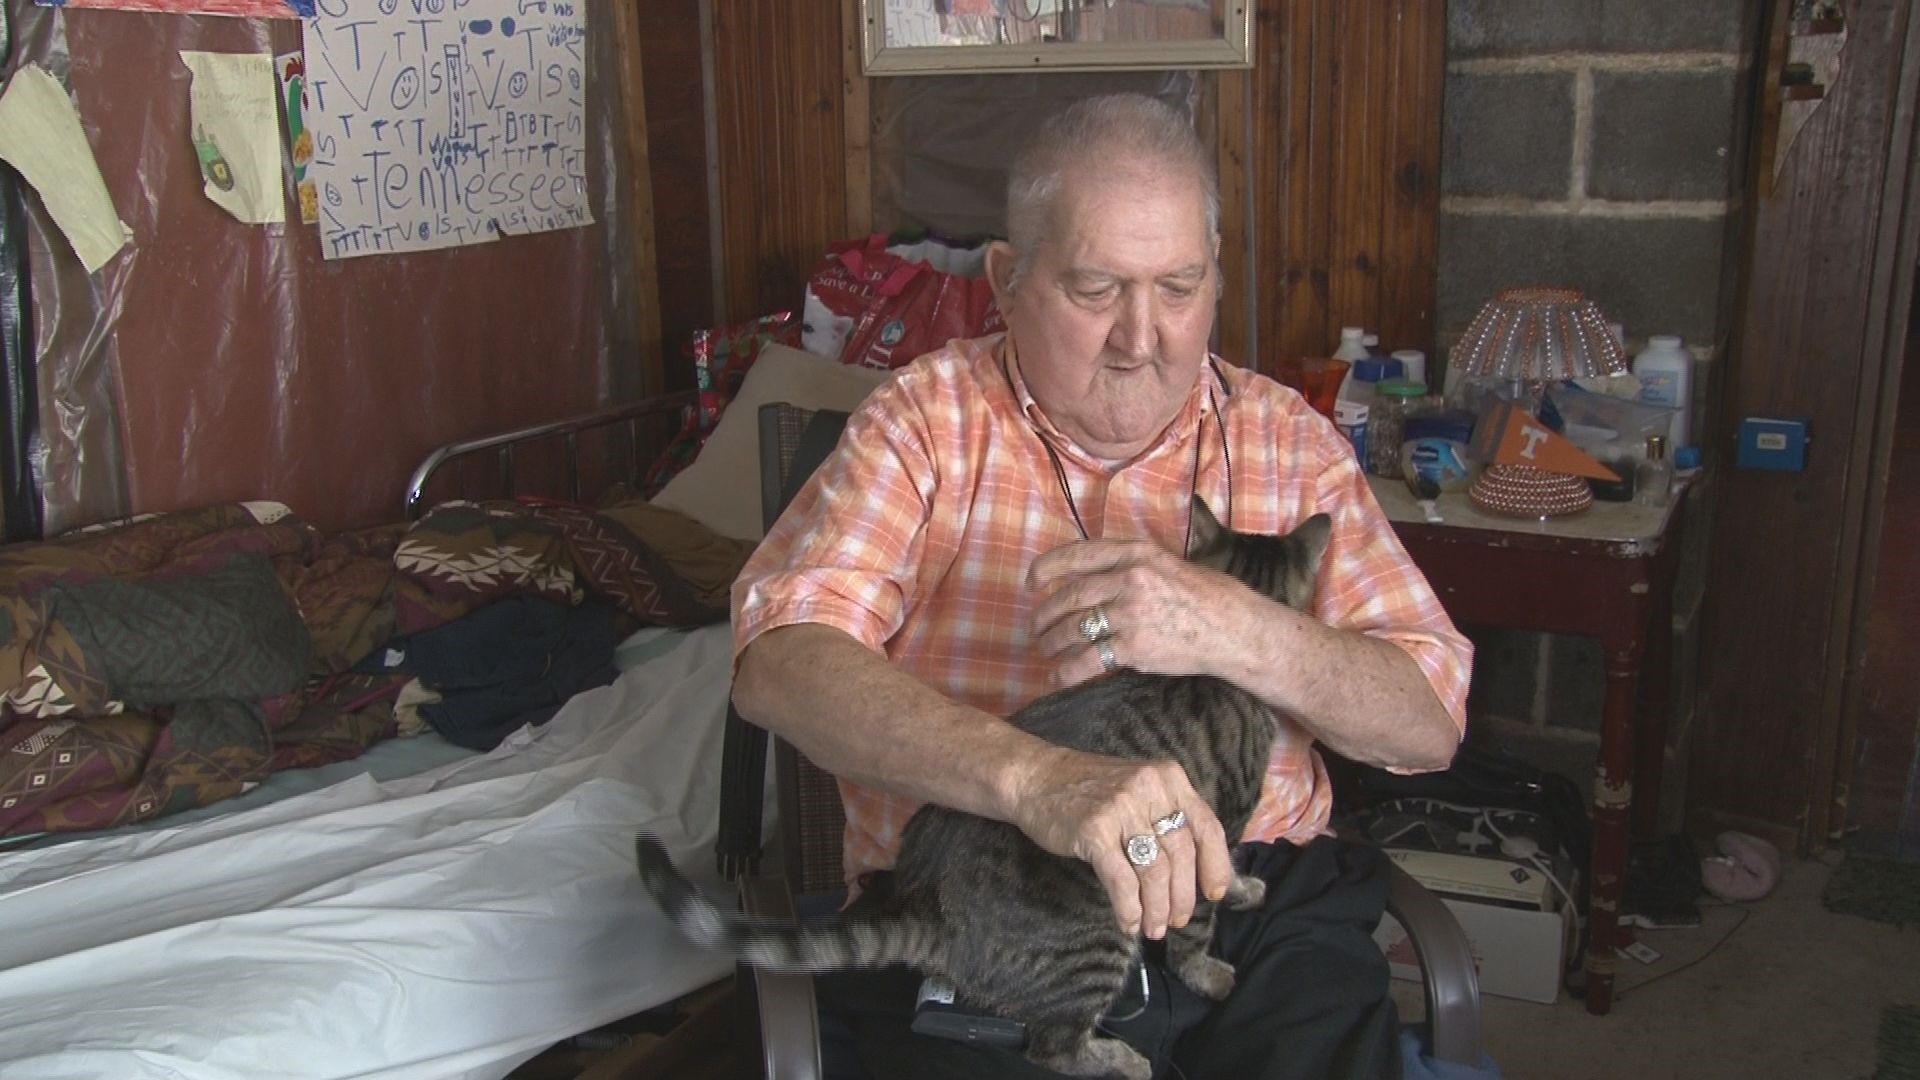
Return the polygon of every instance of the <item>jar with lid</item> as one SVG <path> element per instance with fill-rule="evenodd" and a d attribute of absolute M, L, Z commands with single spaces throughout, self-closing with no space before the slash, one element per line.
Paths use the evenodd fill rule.
<path fill-rule="evenodd" d="M 1381 381 L 1375 386 L 1376 396 L 1368 418 L 1366 471 L 1376 475 L 1399 478 L 1403 476 L 1401 452 L 1406 418 L 1420 405 L 1426 394 L 1426 384 L 1409 379 L 1395 378 Z"/>

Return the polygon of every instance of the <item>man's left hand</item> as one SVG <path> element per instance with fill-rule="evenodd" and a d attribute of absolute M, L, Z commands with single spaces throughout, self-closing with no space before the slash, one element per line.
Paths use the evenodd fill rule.
<path fill-rule="evenodd" d="M 1105 613 L 1110 630 L 1108 644 L 1116 664 L 1155 674 L 1227 674 L 1221 662 L 1224 654 L 1243 647 L 1263 610 L 1278 607 L 1226 575 L 1191 562 L 1144 540 L 1092 540 L 1070 543 L 1039 556 L 1028 573 L 1029 583 L 1049 592 L 1037 608 L 1033 628 L 1039 648 L 1053 662 L 1053 674 L 1059 685 L 1073 685 L 1104 673 L 1098 649 L 1082 632 L 1081 621 L 1096 608 Z"/>

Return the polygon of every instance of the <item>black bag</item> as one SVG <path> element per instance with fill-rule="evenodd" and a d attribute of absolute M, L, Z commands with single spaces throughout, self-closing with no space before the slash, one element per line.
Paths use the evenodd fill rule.
<path fill-rule="evenodd" d="M 1591 840 L 1591 822 L 1587 804 L 1576 782 L 1498 751 L 1462 745 L 1448 770 L 1404 776 L 1328 754 L 1328 766 L 1334 782 L 1336 808 L 1362 822 L 1372 809 L 1387 801 L 1414 798 L 1432 799 L 1461 806 L 1521 811 L 1535 815 L 1551 828 L 1553 835 L 1540 844 L 1546 850 L 1557 848 L 1577 867 L 1587 867 Z"/>

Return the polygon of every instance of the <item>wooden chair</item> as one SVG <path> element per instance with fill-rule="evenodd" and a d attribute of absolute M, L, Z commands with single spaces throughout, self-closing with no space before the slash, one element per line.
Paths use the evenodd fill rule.
<path fill-rule="evenodd" d="M 726 734 L 720 833 L 716 851 L 722 872 L 739 884 L 742 910 L 759 915 L 793 918 L 795 896 L 838 890 L 843 886 L 841 848 L 844 819 L 836 781 L 780 739 L 773 737 L 781 867 L 762 870 L 760 831 L 767 734 L 729 709 Z M 1478 981 L 1467 938 L 1439 899 L 1390 862 L 1388 911 L 1405 927 L 1422 964 L 1433 1057 L 1477 1067 L 1482 1062 Z M 761 1052 L 750 1061 L 752 1075 L 774 1080 L 815 1080 L 822 1076 L 816 997 L 811 976 L 774 975 L 742 966 L 737 984 L 742 1010 L 742 1035 L 758 1032 Z M 763 406 L 759 415 L 763 517 L 769 529 L 809 474 L 832 449 L 847 415 L 774 403 Z"/>

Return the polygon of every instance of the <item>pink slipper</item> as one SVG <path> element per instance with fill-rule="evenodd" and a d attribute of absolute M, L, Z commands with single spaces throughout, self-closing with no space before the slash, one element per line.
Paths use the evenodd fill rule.
<path fill-rule="evenodd" d="M 1778 850 L 1768 841 L 1748 834 L 1730 831 L 1719 834 L 1716 841 L 1721 855 L 1702 859 L 1702 882 L 1707 891 L 1721 900 L 1735 902 L 1757 900 L 1771 892 L 1779 877 L 1781 862 Z"/>

